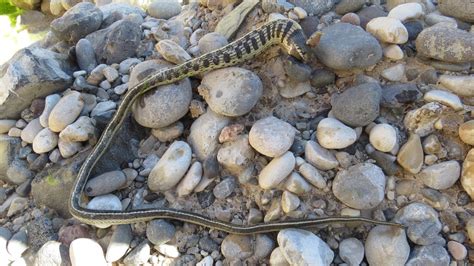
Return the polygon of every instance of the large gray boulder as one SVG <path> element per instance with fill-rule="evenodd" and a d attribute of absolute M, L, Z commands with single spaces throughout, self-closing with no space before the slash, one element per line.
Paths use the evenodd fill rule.
<path fill-rule="evenodd" d="M 9 135 L 0 134 L 0 180 L 8 182 L 10 181 L 7 177 L 7 171 L 10 165 L 15 159 L 21 146 L 20 144 L 21 142 L 20 138 L 16 138 L 8 136 Z"/>

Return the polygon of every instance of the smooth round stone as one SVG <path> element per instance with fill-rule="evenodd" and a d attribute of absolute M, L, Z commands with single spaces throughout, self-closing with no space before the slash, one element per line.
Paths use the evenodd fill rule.
<path fill-rule="evenodd" d="M 419 108 L 410 111 L 405 115 L 404 122 L 405 127 L 411 132 L 417 134 L 421 137 L 425 137 L 435 131 L 435 123 L 440 119 L 442 112 L 447 108 L 442 105 L 436 102 L 432 102 L 426 104 Z"/>
<path fill-rule="evenodd" d="M 372 128 L 370 132 L 369 137 L 370 142 L 374 147 L 376 149 L 383 152 L 389 152 L 398 146 L 397 132 L 394 127 L 388 124 L 378 124 Z"/>
<path fill-rule="evenodd" d="M 40 122 L 41 125 L 46 128 L 47 127 L 49 126 L 49 117 L 52 110 L 59 101 L 61 98 L 61 96 L 57 94 L 53 94 L 48 96 L 45 98 L 45 106 L 42 113 L 39 118 Z"/>
<path fill-rule="evenodd" d="M 127 180 L 125 174 L 121 171 L 110 171 L 112 172 L 107 172 L 93 178 L 89 179 L 86 185 L 84 190 L 86 195 L 91 197 L 105 194 L 110 193 L 114 191 L 119 189 L 125 185 Z"/>
<path fill-rule="evenodd" d="M 318 237 L 309 231 L 298 229 L 285 229 L 278 232 L 277 240 L 281 251 L 290 265 L 330 265 L 334 257 L 334 253 L 326 243 Z"/>
<path fill-rule="evenodd" d="M 228 197 L 232 194 L 235 189 L 237 185 L 236 180 L 234 177 L 231 176 L 224 179 L 220 182 L 214 187 L 213 192 L 214 196 L 218 199 L 224 199 Z"/>
<path fill-rule="evenodd" d="M 255 240 L 255 253 L 254 251 L 253 257 L 257 258 L 258 259 L 263 259 L 268 257 L 274 248 L 275 244 L 274 240 L 267 235 L 263 234 L 257 234 Z"/>
<path fill-rule="evenodd" d="M 200 162 L 196 161 L 191 166 L 186 174 L 178 185 L 176 189 L 178 196 L 181 197 L 191 194 L 191 193 L 196 187 L 198 185 L 202 178 L 202 166 Z"/>
<path fill-rule="evenodd" d="M 325 65 L 331 68 L 339 70 L 364 69 L 377 63 L 382 57 L 382 48 L 376 39 L 371 35 L 359 27 L 348 23 L 337 23 L 322 29 L 323 33 L 319 43 L 315 50 L 318 59 Z"/>
<path fill-rule="evenodd" d="M 356 13 L 359 15 L 361 22 L 361 27 L 365 29 L 368 22 L 377 17 L 384 17 L 388 15 L 381 6 L 377 5 L 372 5 L 365 7 Z"/>
<path fill-rule="evenodd" d="M 249 133 L 249 143 L 255 150 L 264 155 L 271 157 L 278 157 L 288 151 L 293 143 L 296 131 L 289 123 L 272 116 L 261 119 L 254 123 Z"/>
<path fill-rule="evenodd" d="M 361 22 L 359 16 L 357 14 L 353 13 L 348 13 L 341 17 L 341 22 L 346 23 L 353 24 L 351 25 L 359 26 Z"/>
<path fill-rule="evenodd" d="M 311 186 L 306 180 L 306 179 L 296 172 L 292 172 L 288 177 L 284 185 L 285 189 L 295 194 L 300 195 L 304 195 L 309 192 L 311 191 Z"/>
<path fill-rule="evenodd" d="M 398 64 L 391 67 L 387 68 L 382 71 L 381 76 L 390 81 L 396 82 L 397 81 L 401 81 L 404 79 L 405 75 L 405 65 L 403 64 Z"/>
<path fill-rule="evenodd" d="M 149 4 L 147 8 L 147 12 L 149 15 L 158 19 L 165 19 L 165 20 L 175 16 L 181 13 L 181 7 L 180 3 L 176 0 L 155 0 Z"/>
<path fill-rule="evenodd" d="M 404 265 L 408 259 L 410 251 L 410 247 L 403 229 L 387 226 L 382 226 L 378 225 L 371 230 L 368 235 L 365 244 L 365 253 L 367 261 L 371 265 Z"/>
<path fill-rule="evenodd" d="M 411 134 L 408 140 L 400 149 L 397 156 L 397 160 L 400 165 L 407 171 L 413 174 L 417 174 L 421 169 L 423 164 L 424 156 L 423 149 L 421 143 L 420 137 L 416 134 Z"/>
<path fill-rule="evenodd" d="M 281 198 L 281 204 L 282 210 L 286 213 L 288 213 L 298 208 L 300 204 L 300 200 L 298 196 L 288 191 L 284 191 Z"/>
<path fill-rule="evenodd" d="M 464 161 L 463 163 L 461 181 L 462 186 L 472 199 L 474 199 L 474 149 L 471 149 L 466 156 Z"/>
<path fill-rule="evenodd" d="M 137 58 L 128 58 L 119 63 L 119 73 L 124 74 L 129 74 L 131 70 L 133 67 L 142 62 Z"/>
<path fill-rule="evenodd" d="M 470 1 L 468 0 L 451 0 L 447 1 L 440 1 L 438 4 L 439 11 L 443 14 L 448 16 L 457 18 L 464 21 L 474 23 L 474 7 Z"/>
<path fill-rule="evenodd" d="M 76 120 L 80 114 L 83 108 L 84 104 L 80 93 L 76 91 L 72 91 L 72 92 L 62 97 L 52 110 L 49 116 L 48 121 L 49 128 L 54 132 L 59 132 L 61 131 Z"/>
<path fill-rule="evenodd" d="M 19 213 L 27 208 L 28 203 L 28 199 L 20 197 L 16 197 L 18 198 L 13 199 L 7 213 L 7 217 L 10 217 Z"/>
<path fill-rule="evenodd" d="M 441 85 L 447 89 L 460 96 L 463 96 L 470 97 L 474 96 L 474 75 L 466 76 L 441 75 L 438 80 L 440 85 Z"/>
<path fill-rule="evenodd" d="M 402 44 L 408 42 L 408 33 L 404 25 L 398 19 L 389 17 L 378 17 L 373 19 L 367 24 L 366 28 L 367 32 L 372 34 L 379 40 L 383 42 L 395 44 Z"/>
<path fill-rule="evenodd" d="M 441 245 L 437 244 L 431 244 L 433 245 L 421 246 L 415 246 L 406 265 L 408 266 L 427 265 L 449 265 L 450 259 L 449 255 L 445 248 Z"/>
<path fill-rule="evenodd" d="M 12 236 L 8 242 L 7 247 L 8 254 L 12 256 L 12 258 L 16 259 L 20 258 L 23 253 L 29 248 L 28 243 L 28 236 L 26 231 L 25 230 L 21 230 L 16 233 L 12 235 Z"/>
<path fill-rule="evenodd" d="M 302 176 L 310 183 L 317 188 L 322 189 L 326 188 L 326 181 L 315 167 L 308 163 L 303 163 L 298 169 Z"/>
<path fill-rule="evenodd" d="M 286 266 L 290 266 L 290 264 L 289 264 L 284 256 L 280 247 L 278 247 L 274 249 L 271 254 L 269 260 L 270 265 Z"/>
<path fill-rule="evenodd" d="M 420 3 L 405 3 L 407 4 L 402 4 L 397 6 L 391 10 L 390 11 L 388 15 L 388 17 L 397 19 L 403 22 L 404 21 L 412 19 L 416 19 L 424 15 L 423 8 Z"/>
<path fill-rule="evenodd" d="M 375 207 L 383 201 L 384 197 L 386 178 L 381 168 L 371 163 L 361 163 L 350 167 L 346 170 L 339 171 L 334 179 L 332 189 L 335 196 L 346 205 L 352 208 L 359 209 L 371 209 Z"/>
<path fill-rule="evenodd" d="M 73 142 L 79 142 L 86 141 L 93 136 L 95 132 L 94 121 L 87 116 L 80 116 L 74 123 L 67 126 L 59 135 L 60 138 L 66 141 Z"/>
<path fill-rule="evenodd" d="M 424 100 L 427 102 L 438 102 L 442 104 L 450 107 L 456 111 L 461 111 L 464 107 L 459 97 L 456 95 L 450 92 L 442 90 L 431 90 L 424 95 Z"/>
<path fill-rule="evenodd" d="M 317 142 L 313 141 L 307 141 L 305 147 L 305 160 L 317 168 L 324 171 L 329 170 L 336 168 L 339 164 L 335 156 L 331 152 L 324 148 L 320 146 Z"/>
<path fill-rule="evenodd" d="M 404 22 L 404 26 L 405 26 L 408 32 L 409 38 L 409 40 L 415 40 L 419 34 L 423 29 L 423 24 L 418 20 L 412 20 Z"/>
<path fill-rule="evenodd" d="M 107 265 L 107 263 L 104 257 L 103 251 L 101 246 L 95 241 L 91 239 L 85 238 L 78 238 L 71 242 L 69 249 L 69 255 L 71 260 L 71 264 L 75 266 L 98 265 L 98 266 Z"/>
<path fill-rule="evenodd" d="M 146 239 L 137 246 L 132 249 L 123 260 L 123 263 L 127 265 L 141 265 L 147 263 L 150 257 L 150 253 L 151 249 L 148 241 Z"/>
<path fill-rule="evenodd" d="M 129 248 L 133 237 L 131 227 L 127 223 L 122 225 L 117 225 L 111 236 L 109 244 L 108 244 L 105 257 L 107 262 L 114 262 L 119 260 L 125 255 Z"/>
<path fill-rule="evenodd" d="M 243 115 L 249 112 L 255 105 L 261 97 L 263 90 L 263 86 L 259 77 L 251 71 L 242 68 L 234 67 L 227 68 L 216 70 L 206 74 L 202 80 L 201 84 L 198 89 L 199 93 L 206 101 L 211 109 L 215 112 L 222 115 L 234 117 Z"/>
<path fill-rule="evenodd" d="M 146 235 L 148 240 L 155 245 L 159 245 L 164 244 L 170 241 L 174 236 L 176 232 L 176 230 L 174 226 L 166 221 L 162 219 L 156 219 L 158 220 L 153 220 L 148 223 L 146 231 Z"/>
<path fill-rule="evenodd" d="M 113 67 L 109 66 L 106 66 L 102 71 L 104 75 L 104 76 L 109 83 L 113 83 L 119 76 L 119 72 Z"/>
<path fill-rule="evenodd" d="M 403 59 L 404 55 L 403 51 L 402 50 L 399 46 L 395 44 L 391 44 L 383 48 L 383 53 L 385 57 L 391 60 L 395 61 Z"/>
<path fill-rule="evenodd" d="M 303 8 L 299 7 L 295 7 L 293 10 L 298 17 L 299 19 L 303 19 L 307 17 L 308 15 L 307 13 Z"/>
<path fill-rule="evenodd" d="M 75 47 L 76 57 L 77 63 L 80 69 L 84 70 L 90 73 L 97 65 L 94 49 L 91 43 L 88 39 L 83 38 L 78 41 Z"/>
<path fill-rule="evenodd" d="M 457 63 L 471 62 L 474 61 L 474 51 L 473 47 L 474 39 L 474 35 L 468 32 L 456 28 L 440 26 L 433 26 L 423 30 L 418 36 L 416 40 L 416 48 L 418 55 L 448 62 Z"/>
<path fill-rule="evenodd" d="M 259 175 L 258 181 L 260 186 L 264 189 L 271 189 L 276 187 L 281 182 L 291 173 L 295 166 L 295 158 L 292 152 L 285 152 L 282 156 L 272 159 L 269 164 L 266 165 L 261 171 Z"/>
<path fill-rule="evenodd" d="M 114 210 L 118 211 L 122 210 L 122 205 L 120 199 L 116 196 L 112 194 L 105 194 L 107 195 L 102 195 L 94 197 L 87 205 L 88 210 L 89 209 L 98 210 Z"/>
<path fill-rule="evenodd" d="M 349 265 L 360 265 L 364 257 L 364 246 L 361 241 L 355 238 L 349 238 L 345 239 L 339 243 L 339 255 L 343 261 L 347 263 Z"/>
<path fill-rule="evenodd" d="M 180 46 L 175 42 L 171 40 L 160 40 L 155 46 L 156 50 L 168 61 L 175 64 L 181 64 L 189 60 L 191 60 L 191 56 Z"/>
<path fill-rule="evenodd" d="M 29 123 L 26 126 L 21 132 L 21 139 L 26 142 L 32 144 L 35 137 L 43 128 L 40 123 L 39 119 L 38 118 L 33 120 Z"/>
<path fill-rule="evenodd" d="M 220 164 L 233 175 L 239 175 L 249 167 L 252 163 L 255 153 L 249 143 L 249 139 L 247 135 L 240 135 L 236 140 L 225 142 L 218 151 L 217 155 L 217 159 Z"/>
<path fill-rule="evenodd" d="M 382 93 L 381 87 L 376 83 L 366 83 L 349 88 L 340 94 L 334 94 L 331 100 L 332 112 L 337 119 L 346 124 L 353 127 L 366 126 L 377 118 L 379 114 L 380 104 Z"/>
<path fill-rule="evenodd" d="M 222 242 L 221 247 L 221 252 L 225 258 L 230 260 L 235 259 L 240 259 L 242 260 L 250 257 L 254 253 L 252 242 L 252 237 L 245 235 L 235 235 L 229 234 L 231 235 L 226 236 Z"/>
<path fill-rule="evenodd" d="M 191 164 L 192 151 L 190 146 L 185 141 L 176 141 L 172 143 L 152 170 L 148 178 L 148 185 L 151 191 L 165 191 L 175 186 L 183 177 Z"/>
<path fill-rule="evenodd" d="M 97 104 L 91 111 L 91 117 L 98 116 L 102 115 L 103 114 L 116 108 L 117 104 L 115 102 L 111 101 L 105 101 Z"/>
<path fill-rule="evenodd" d="M 454 241 L 449 241 L 447 244 L 448 249 L 451 254 L 456 261 L 461 261 L 465 259 L 467 255 L 467 250 L 465 246 L 458 242 Z"/>
<path fill-rule="evenodd" d="M 9 181 L 14 183 L 18 185 L 33 177 L 34 177 L 34 173 L 28 169 L 28 165 L 24 160 L 14 159 L 10 164 L 6 172 L 6 175 Z"/>
<path fill-rule="evenodd" d="M 10 262 L 9 259 L 10 255 L 8 255 L 7 246 L 8 240 L 11 238 L 12 234 L 9 229 L 8 229 L 4 227 L 0 227 L 0 263 L 4 263 L 6 266 Z"/>
<path fill-rule="evenodd" d="M 205 35 L 201 38 L 199 39 L 198 44 L 199 49 L 201 54 L 206 54 L 210 52 L 218 49 L 228 44 L 226 37 L 221 34 L 217 32 L 212 32 Z"/>
<path fill-rule="evenodd" d="M 51 240 L 44 244 L 38 251 L 36 255 L 35 262 L 36 265 L 66 265 L 70 260 L 67 246 L 57 241 Z"/>
<path fill-rule="evenodd" d="M 4 134 L 8 133 L 8 132 L 11 128 L 15 126 L 16 122 L 16 120 L 0 120 L 0 134 Z"/>
<path fill-rule="evenodd" d="M 321 120 L 317 127 L 317 139 L 321 146 L 328 149 L 340 149 L 345 148 L 351 145 L 356 141 L 357 137 L 355 130 L 345 125 L 341 122 L 333 118 L 326 118 Z"/>
<path fill-rule="evenodd" d="M 447 161 L 432 165 L 422 170 L 418 175 L 418 176 L 426 186 L 430 187 L 434 189 L 445 189 L 449 188 L 454 185 L 459 178 L 461 173 L 461 168 L 460 164 L 456 161 Z"/>
<path fill-rule="evenodd" d="M 53 150 L 58 144 L 58 135 L 52 131 L 48 128 L 45 128 L 39 132 L 34 139 L 32 147 L 34 152 L 40 154 L 48 152 Z"/>
<path fill-rule="evenodd" d="M 80 142 L 73 142 L 65 141 L 60 138 L 58 142 L 58 146 L 60 155 L 64 158 L 69 158 L 71 157 L 82 149 L 82 146 Z"/>
<path fill-rule="evenodd" d="M 180 137 L 184 130 L 184 127 L 182 123 L 178 121 L 178 122 L 166 127 L 156 129 L 152 129 L 151 134 L 155 137 L 161 142 L 168 142 Z"/>

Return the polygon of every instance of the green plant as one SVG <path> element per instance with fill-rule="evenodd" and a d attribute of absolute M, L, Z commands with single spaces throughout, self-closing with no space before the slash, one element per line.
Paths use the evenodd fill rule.
<path fill-rule="evenodd" d="M 13 5 L 10 1 L 11 0 L 0 0 L 0 16 L 8 16 L 9 19 L 13 27 L 16 23 L 16 20 L 17 16 L 21 14 L 23 10 Z"/>

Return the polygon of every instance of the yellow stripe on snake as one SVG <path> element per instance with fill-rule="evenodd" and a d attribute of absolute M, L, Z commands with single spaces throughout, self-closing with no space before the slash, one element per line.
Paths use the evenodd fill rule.
<path fill-rule="evenodd" d="M 308 48 L 306 44 L 306 38 L 299 24 L 291 20 L 284 19 L 270 22 L 259 28 L 246 34 L 241 38 L 219 49 L 169 69 L 158 71 L 128 90 L 112 119 L 108 124 L 99 140 L 82 165 L 72 189 L 69 205 L 70 213 L 77 219 L 84 223 L 101 227 L 106 227 L 110 225 L 135 223 L 141 221 L 146 221 L 158 218 L 167 218 L 195 224 L 235 234 L 252 234 L 276 231 L 286 228 L 307 227 L 338 222 L 363 222 L 375 224 L 400 226 L 399 224 L 356 217 L 329 217 L 271 222 L 254 225 L 240 225 L 219 221 L 191 212 L 168 208 L 152 209 L 138 209 L 122 211 L 95 210 L 84 208 L 81 203 L 81 196 L 92 169 L 107 149 L 123 122 L 135 100 L 146 92 L 163 85 L 172 83 L 176 81 L 212 70 L 238 64 L 256 56 L 268 47 L 277 44 L 281 46 L 291 55 L 301 60 L 308 60 Z"/>

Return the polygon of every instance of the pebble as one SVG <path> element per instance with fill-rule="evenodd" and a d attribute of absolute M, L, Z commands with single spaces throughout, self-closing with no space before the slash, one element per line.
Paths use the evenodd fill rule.
<path fill-rule="evenodd" d="M 377 118 L 379 114 L 379 107 L 382 96 L 382 91 L 380 86 L 376 83 L 366 83 L 355 86 L 349 88 L 339 95 L 335 94 L 331 97 L 332 112 L 337 119 L 346 124 L 353 127 L 366 126 Z"/>
<path fill-rule="evenodd" d="M 149 15 L 158 19 L 164 19 L 166 20 L 177 15 L 181 13 L 181 7 L 180 3 L 176 0 L 154 0 L 149 4 L 147 8 L 147 12 Z"/>
<path fill-rule="evenodd" d="M 319 237 L 308 231 L 300 229 L 283 229 L 278 234 L 277 239 L 280 250 L 290 265 L 330 265 L 334 257 L 334 253 L 328 245 L 322 240 Z"/>
<path fill-rule="evenodd" d="M 191 148 L 185 141 L 176 141 L 171 144 L 158 162 L 152 170 L 148 178 L 148 185 L 151 191 L 165 191 L 175 186 L 183 177 L 191 164 L 191 157 L 192 153 Z"/>
<path fill-rule="evenodd" d="M 110 171 L 89 179 L 85 186 L 84 190 L 86 195 L 92 197 L 109 193 L 119 189 L 125 185 L 127 180 L 125 174 L 121 171 Z"/>
<path fill-rule="evenodd" d="M 206 54 L 212 51 L 214 51 L 228 44 L 227 38 L 223 35 L 217 32 L 212 32 L 205 35 L 199 39 L 198 44 L 199 49 L 201 53 L 202 54 Z"/>
<path fill-rule="evenodd" d="M 291 173 L 295 166 L 295 158 L 292 152 L 285 152 L 282 156 L 272 159 L 261 171 L 259 175 L 258 181 L 260 186 L 264 189 L 271 189 L 276 187 L 281 182 Z"/>
<path fill-rule="evenodd" d="M 238 235 L 228 234 L 224 239 L 221 244 L 221 253 L 225 258 L 230 260 L 234 259 L 238 259 L 242 260 L 248 258 L 253 254 L 254 250 L 252 242 L 252 237 L 245 235 Z"/>
<path fill-rule="evenodd" d="M 461 111 L 464 107 L 459 97 L 456 95 L 450 92 L 442 90 L 431 90 L 426 93 L 425 94 L 423 99 L 427 102 L 438 102 L 442 104 L 450 107 L 456 111 Z"/>
<path fill-rule="evenodd" d="M 362 242 L 356 238 L 349 238 L 342 240 L 339 244 L 339 255 L 343 261 L 347 263 L 349 265 L 360 265 L 364 257 L 364 246 Z"/>
<path fill-rule="evenodd" d="M 457 18 L 464 21 L 474 23 L 474 8 L 472 4 L 472 2 L 467 2 L 463 0 L 455 0 L 453 1 L 442 1 L 438 3 L 438 7 L 440 12 L 443 14 L 448 16 Z"/>
<path fill-rule="evenodd" d="M 281 200 L 281 204 L 282 210 L 286 213 L 288 213 L 295 210 L 299 207 L 300 203 L 300 200 L 298 196 L 288 191 L 284 191 L 282 194 Z"/>
<path fill-rule="evenodd" d="M 328 149 L 342 149 L 347 147 L 353 144 L 357 139 L 357 135 L 355 131 L 338 120 L 333 118 L 325 118 L 320 121 L 317 127 L 317 139 L 321 146 Z"/>
<path fill-rule="evenodd" d="M 402 4 L 397 6 L 390 10 L 388 17 L 397 19 L 403 22 L 412 19 L 417 19 L 422 16 L 424 15 L 423 9 L 420 3 L 406 3 L 406 4 Z"/>
<path fill-rule="evenodd" d="M 324 171 L 329 170 L 336 168 L 339 164 L 335 156 L 331 152 L 320 146 L 317 142 L 313 141 L 307 141 L 305 145 L 305 160 L 317 168 Z"/>
<path fill-rule="evenodd" d="M 474 96 L 474 75 L 464 76 L 441 75 L 440 76 L 438 81 L 440 85 L 452 92 L 460 96 L 463 96 L 470 97 Z"/>
<path fill-rule="evenodd" d="M 362 8 L 364 6 L 365 2 L 362 0 L 342 0 L 337 4 L 335 8 L 335 12 L 340 15 L 343 15 L 350 12 L 355 12 Z"/>
<path fill-rule="evenodd" d="M 72 91 L 72 92 L 62 97 L 58 102 L 53 108 L 49 116 L 48 121 L 49 129 L 54 132 L 59 132 L 61 131 L 76 120 L 80 114 L 84 105 L 84 101 L 83 101 L 80 93 L 76 91 Z"/>
<path fill-rule="evenodd" d="M 471 243 L 474 239 L 474 217 L 471 217 L 468 221 L 466 225 L 466 229 L 468 236 L 471 241 Z"/>
<path fill-rule="evenodd" d="M 381 168 L 371 163 L 361 163 L 350 167 L 346 170 L 339 171 L 334 179 L 332 186 L 332 189 L 335 196 L 346 205 L 352 208 L 359 209 L 371 209 L 375 207 L 383 201 L 384 197 L 386 178 Z"/>
<path fill-rule="evenodd" d="M 472 199 L 474 199 L 474 149 L 470 149 L 464 160 L 462 168 L 461 182 L 462 186 Z"/>
<path fill-rule="evenodd" d="M 299 167 L 299 171 L 304 178 L 310 183 L 317 188 L 322 189 L 326 188 L 326 181 L 321 175 L 317 169 L 310 164 L 308 163 L 304 163 Z"/>
<path fill-rule="evenodd" d="M 199 183 L 201 181 L 202 175 L 202 166 L 200 162 L 196 161 L 191 166 L 186 174 L 178 185 L 176 189 L 178 196 L 181 197 L 189 195 Z"/>
<path fill-rule="evenodd" d="M 107 262 L 114 262 L 119 260 L 125 255 L 129 248 L 133 237 L 131 227 L 127 223 L 122 225 L 117 225 L 111 236 L 109 244 L 108 244 L 105 257 Z"/>
<path fill-rule="evenodd" d="M 254 123 L 249 133 L 249 143 L 254 149 L 260 153 L 270 157 L 278 157 L 288 151 L 293 143 L 296 131 L 289 123 L 272 116 L 261 119 Z"/>
<path fill-rule="evenodd" d="M 171 40 L 160 40 L 155 46 L 156 50 L 168 61 L 175 64 L 181 64 L 187 61 L 191 60 L 191 56 L 180 46 L 175 42 Z"/>
<path fill-rule="evenodd" d="M 359 16 L 357 14 L 353 13 L 347 13 L 341 17 L 341 22 L 348 23 L 357 26 L 359 26 L 361 22 Z"/>
<path fill-rule="evenodd" d="M 18 128 L 14 127 L 10 128 L 10 129 L 8 133 L 8 136 L 13 137 L 19 137 L 21 136 L 21 132 L 22 130 Z"/>
<path fill-rule="evenodd" d="M 405 26 L 408 32 L 409 37 L 409 40 L 416 40 L 416 39 L 419 34 L 423 29 L 423 24 L 418 20 L 410 20 L 405 22 L 404 21 L 404 26 Z"/>
<path fill-rule="evenodd" d="M 67 246 L 64 245 L 57 241 L 49 240 L 41 246 L 36 255 L 35 262 L 36 265 L 66 265 L 70 262 L 69 254 Z"/>
<path fill-rule="evenodd" d="M 418 178 L 427 186 L 434 189 L 445 189 L 449 188 L 454 185 L 459 178 L 461 172 L 461 168 L 460 164 L 456 161 L 452 160 L 453 161 L 447 161 L 432 165 L 424 169 L 418 174 Z"/>
<path fill-rule="evenodd" d="M 403 229 L 394 227 L 378 225 L 371 230 L 368 235 L 365 244 L 365 253 L 367 261 L 371 265 L 404 265 L 408 259 L 410 251 L 410 247 L 406 238 L 405 232 Z"/>
<path fill-rule="evenodd" d="M 421 169 L 423 164 L 424 156 L 420 138 L 417 134 L 411 134 L 408 140 L 400 149 L 397 156 L 397 160 L 400 165 L 407 171 L 413 174 L 417 174 Z"/>
<path fill-rule="evenodd" d="M 119 73 L 124 74 L 129 74 L 131 70 L 133 67 L 142 62 L 137 58 L 128 58 L 119 63 Z"/>
<path fill-rule="evenodd" d="M 405 115 L 404 122 L 405 127 L 411 132 L 417 134 L 421 137 L 425 137 L 435 131 L 434 125 L 439 119 L 443 111 L 446 107 L 436 102 L 432 102 L 426 104 L 419 108 L 411 110 Z"/>
<path fill-rule="evenodd" d="M 8 133 L 8 132 L 11 128 L 15 126 L 16 122 L 16 120 L 1 120 L 0 118 L 0 134 L 3 134 Z"/>
<path fill-rule="evenodd" d="M 255 250 L 252 258 L 263 259 L 267 258 L 275 247 L 275 243 L 274 240 L 267 235 L 265 234 L 257 234 L 255 238 Z"/>
<path fill-rule="evenodd" d="M 91 111 L 91 117 L 98 116 L 116 108 L 117 104 L 115 102 L 111 101 L 105 101 L 97 104 Z"/>
<path fill-rule="evenodd" d="M 154 137 L 155 137 L 161 142 L 168 142 L 177 139 L 183 133 L 184 129 L 184 125 L 180 122 L 179 121 L 175 123 L 166 127 L 154 129 L 153 128 L 151 132 Z"/>
<path fill-rule="evenodd" d="M 11 217 L 12 216 L 20 213 L 27 208 L 28 204 L 28 198 L 18 197 L 14 199 L 13 200 L 11 203 L 7 213 L 7 217 Z"/>
<path fill-rule="evenodd" d="M 69 249 L 69 253 L 72 265 L 77 266 L 98 265 L 96 266 L 108 265 L 104 257 L 103 251 L 101 246 L 95 241 L 91 239 L 85 238 L 78 238 L 71 242 Z"/>
<path fill-rule="evenodd" d="M 123 259 L 123 263 L 127 265 L 141 265 L 146 264 L 150 257 L 150 253 L 151 249 L 149 244 L 147 240 L 144 240 L 137 246 L 132 249 L 132 251 L 127 254 L 127 256 Z"/>
<path fill-rule="evenodd" d="M 391 60 L 395 61 L 403 59 L 404 55 L 403 51 L 402 50 L 399 45 L 394 44 L 390 44 L 392 45 L 387 45 L 387 46 L 383 48 L 383 53 L 385 57 Z"/>
<path fill-rule="evenodd" d="M 290 265 L 284 256 L 280 247 L 278 247 L 274 249 L 271 254 L 270 257 L 269 261 L 270 265 L 286 266 L 290 266 Z"/>
<path fill-rule="evenodd" d="M 33 146 L 32 144 L 33 150 L 34 152 L 40 154 L 48 152 L 53 150 L 58 144 L 58 135 L 54 132 L 49 129 L 51 128 L 44 128 L 37 134 L 33 141 Z"/>
<path fill-rule="evenodd" d="M 425 265 L 449 265 L 450 259 L 448 253 L 444 247 L 438 244 L 431 244 L 433 245 L 421 246 L 415 246 L 408 261 L 406 265 L 408 266 Z"/>
<path fill-rule="evenodd" d="M 370 142 L 373 146 L 376 149 L 383 152 L 390 152 L 398 147 L 398 143 L 397 132 L 395 128 L 391 125 L 382 123 L 383 124 L 378 124 L 373 127 L 370 131 L 369 138 Z"/>
<path fill-rule="evenodd" d="M 387 68 L 382 71 L 381 76 L 390 81 L 394 82 L 401 81 L 404 79 L 405 75 L 405 65 L 403 64 L 398 64 L 391 67 Z"/>
<path fill-rule="evenodd" d="M 307 13 L 303 8 L 299 7 L 294 7 L 294 9 L 293 10 L 299 19 L 303 19 L 307 17 L 308 15 Z"/>
<path fill-rule="evenodd" d="M 205 257 L 196 264 L 196 266 L 212 266 L 214 265 L 214 261 L 212 257 L 211 256 L 207 256 Z"/>
<path fill-rule="evenodd" d="M 119 85 L 114 88 L 114 93 L 118 95 L 122 95 L 123 94 L 127 91 L 129 86 L 128 87 L 128 83 L 123 84 Z"/>
<path fill-rule="evenodd" d="M 175 236 L 176 230 L 174 226 L 166 221 L 162 219 L 157 219 L 150 221 L 147 225 L 146 231 L 146 235 L 148 240 L 155 245 L 159 245 L 164 244 L 168 242 Z"/>
<path fill-rule="evenodd" d="M 71 157 L 82 149 L 82 147 L 81 143 L 77 142 L 73 142 L 65 141 L 60 138 L 58 142 L 59 154 L 64 158 L 69 158 Z M 53 159 L 56 156 L 51 153 Z M 54 160 L 50 158 L 51 162 L 52 161 Z"/>
<path fill-rule="evenodd" d="M 177 258 L 181 255 L 180 254 L 176 246 L 174 245 L 162 244 L 160 245 L 155 247 L 156 250 L 165 256 L 171 258 Z"/>
<path fill-rule="evenodd" d="M 21 139 L 27 143 L 31 144 L 33 141 L 36 135 L 43 129 L 38 118 L 36 118 L 27 124 L 25 128 L 21 131 Z"/>
<path fill-rule="evenodd" d="M 16 233 L 12 235 L 8 242 L 7 247 L 8 254 L 11 255 L 12 258 L 16 259 L 20 258 L 23 253 L 29 248 L 28 243 L 28 236 L 26 230 L 21 230 Z"/>
<path fill-rule="evenodd" d="M 451 254 L 456 261 L 461 261 L 465 259 L 467 255 L 467 250 L 465 246 L 455 241 L 449 241 L 447 244 L 448 249 Z"/>
<path fill-rule="evenodd" d="M 9 181 L 15 184 L 20 184 L 33 177 L 34 173 L 29 170 L 28 167 L 27 163 L 23 160 L 15 159 L 10 164 L 6 172 L 6 175 Z"/>
<path fill-rule="evenodd" d="M 213 192 L 214 196 L 218 199 L 224 199 L 228 197 L 232 194 L 235 189 L 237 185 L 236 180 L 234 177 L 230 176 L 226 178 L 225 178 L 214 187 Z"/>
<path fill-rule="evenodd" d="M 87 208 L 95 210 L 114 210 L 118 211 L 122 210 L 122 205 L 120 199 L 116 196 L 112 194 L 105 194 L 107 195 L 102 195 L 94 197 L 87 205 Z"/>
<path fill-rule="evenodd" d="M 240 176 L 247 169 L 253 167 L 253 159 L 255 155 L 255 152 L 252 148 L 249 143 L 249 139 L 247 135 L 241 135 L 236 137 L 236 139 L 232 141 L 225 142 L 218 151 L 217 155 L 217 159 L 220 164 L 233 175 Z"/>
<path fill-rule="evenodd" d="M 403 24 L 398 19 L 389 17 L 378 17 L 373 19 L 367 24 L 366 28 L 367 32 L 372 34 L 379 40 L 383 42 L 395 44 L 402 44 L 408 42 L 408 34 L 407 30 Z"/>
<path fill-rule="evenodd" d="M 260 79 L 257 75 L 250 71 L 239 67 L 229 67 L 210 72 L 205 75 L 198 89 L 199 94 L 203 97 L 213 111 L 222 115 L 233 117 L 241 116 L 249 112 L 256 104 L 262 95 L 263 89 L 262 81 Z"/>
<path fill-rule="evenodd" d="M 48 95 L 45 99 L 45 106 L 42 113 L 39 118 L 39 119 L 41 126 L 45 127 L 45 128 L 49 126 L 48 120 L 49 118 L 49 116 L 52 110 L 59 101 L 61 99 L 60 95 L 56 94 L 51 94 L 53 95 Z"/>
<path fill-rule="evenodd" d="M 287 190 L 298 195 L 303 195 L 311 191 L 311 186 L 301 175 L 296 172 L 292 172 L 289 176 L 287 180 L 284 185 Z"/>
<path fill-rule="evenodd" d="M 63 129 L 59 135 L 60 138 L 66 141 L 71 142 L 79 142 L 86 141 L 93 137 L 95 132 L 94 121 L 87 116 L 81 116 L 73 123 L 69 125 L 64 129 Z"/>
<path fill-rule="evenodd" d="M 79 68 L 90 73 L 97 65 L 94 49 L 91 42 L 87 39 L 83 38 L 77 42 L 75 47 L 76 59 Z"/>

